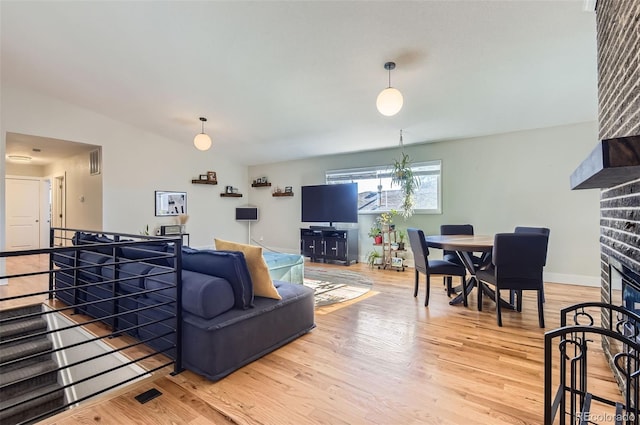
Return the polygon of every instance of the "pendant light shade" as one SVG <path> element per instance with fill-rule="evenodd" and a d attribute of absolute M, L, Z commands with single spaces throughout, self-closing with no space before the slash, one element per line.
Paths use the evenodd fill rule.
<path fill-rule="evenodd" d="M 403 105 L 403 97 L 401 93 L 398 89 L 391 87 L 390 78 L 390 73 L 395 67 L 395 62 L 388 62 L 383 66 L 389 73 L 389 87 L 381 91 L 377 98 L 376 105 L 379 112 L 386 116 L 392 116 L 398 113 L 401 109 Z"/>
<path fill-rule="evenodd" d="M 208 120 L 203 117 L 199 118 L 202 123 L 202 132 L 196 135 L 194 139 L 194 143 L 195 147 L 199 150 L 204 151 L 208 150 L 212 146 L 212 141 L 210 137 L 204 132 L 204 123 Z"/>

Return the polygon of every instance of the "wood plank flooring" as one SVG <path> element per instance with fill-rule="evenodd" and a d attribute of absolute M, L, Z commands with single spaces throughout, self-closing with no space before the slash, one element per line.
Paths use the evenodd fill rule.
<path fill-rule="evenodd" d="M 503 311 L 503 328 L 497 326 L 493 301 L 485 299 L 482 312 L 477 311 L 475 291 L 471 294 L 469 307 L 450 306 L 440 278 L 433 278 L 430 305 L 424 308 L 424 279 L 417 299 L 413 297 L 413 269 L 402 272 L 367 269 L 366 264 L 351 265 L 348 270 L 369 275 L 374 281 L 373 290 L 365 296 L 349 302 L 316 309 L 317 329 L 217 382 L 211 382 L 188 370 L 174 377 L 164 371 L 145 381 L 98 398 L 85 405 L 63 413 L 41 423 L 62 425 L 81 424 L 367 424 L 379 425 L 400 424 L 543 424 L 543 332 L 559 327 L 559 309 L 581 301 L 599 300 L 601 289 L 550 283 L 546 285 L 545 317 L 547 329 L 538 328 L 535 293 L 526 294 L 522 313 Z M 620 399 L 617 388 L 597 341 L 591 344 L 590 375 L 600 395 Z M 134 396 L 153 387 L 158 388 L 163 395 L 143 405 L 134 400 Z M 346 266 L 325 265 L 342 269 Z"/>

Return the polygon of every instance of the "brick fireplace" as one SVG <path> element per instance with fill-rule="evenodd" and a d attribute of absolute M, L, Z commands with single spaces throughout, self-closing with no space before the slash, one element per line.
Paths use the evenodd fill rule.
<path fill-rule="evenodd" d="M 598 0 L 596 14 L 597 26 L 599 122 L 599 136 L 601 140 L 623 138 L 640 134 L 640 25 L 640 0 Z M 612 186 L 602 184 L 600 206 L 601 283 L 602 301 L 620 305 L 623 299 L 612 299 L 610 276 L 610 266 L 614 266 L 614 275 L 619 268 L 640 274 L 640 181 L 637 177 L 640 161 L 633 167 L 629 167 L 628 180 L 621 178 Z M 611 320 L 607 313 L 602 314 L 603 325 L 608 326 Z M 603 338 L 603 347 L 610 357 L 611 353 L 608 341 Z M 631 149 L 640 144 L 640 138 L 633 138 Z M 637 160 L 638 149 L 635 154 Z"/>

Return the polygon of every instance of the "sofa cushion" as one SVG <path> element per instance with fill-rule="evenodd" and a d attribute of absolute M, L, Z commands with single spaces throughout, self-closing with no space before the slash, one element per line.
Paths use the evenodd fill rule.
<path fill-rule="evenodd" d="M 118 287 L 120 292 L 127 294 L 131 294 L 139 292 L 144 289 L 144 279 L 147 273 L 151 270 L 152 266 L 144 263 L 125 263 L 117 265 L 119 272 L 119 277 L 120 281 Z M 115 279 L 114 266 L 110 265 L 111 266 L 103 266 L 102 271 L 102 275 L 106 281 Z"/>
<path fill-rule="evenodd" d="M 282 299 L 274 285 L 264 258 L 262 254 L 262 247 L 258 247 L 245 244 L 238 243 L 217 239 L 215 239 L 215 245 L 217 250 L 238 251 L 244 254 L 253 284 L 254 294 L 261 297 L 272 298 L 278 300 Z"/>
<path fill-rule="evenodd" d="M 142 261 L 151 264 L 166 266 L 168 263 L 168 257 L 167 253 L 168 245 L 166 242 L 157 242 L 155 243 L 149 242 L 141 243 L 128 246 L 124 246 L 121 248 L 122 252 L 122 257 L 129 259 Z M 153 258 L 155 257 L 163 257 L 161 258 Z"/>
<path fill-rule="evenodd" d="M 205 319 L 214 317 L 233 308 L 234 304 L 234 294 L 231 285 L 223 278 L 186 270 L 182 270 L 182 306 L 185 311 Z M 147 293 L 146 296 L 162 302 L 167 302 L 176 297 L 175 272 L 154 276 L 147 276 L 144 281 L 145 289 L 150 290 L 167 288 L 160 291 Z M 167 268 L 155 267 L 150 270 L 149 274 L 166 272 Z"/>
<path fill-rule="evenodd" d="M 234 307 L 241 309 L 245 309 L 253 306 L 254 292 L 252 281 L 244 255 L 238 252 L 207 250 L 200 250 L 184 247 L 182 250 L 182 269 L 224 278 L 232 287 L 235 299 Z"/>

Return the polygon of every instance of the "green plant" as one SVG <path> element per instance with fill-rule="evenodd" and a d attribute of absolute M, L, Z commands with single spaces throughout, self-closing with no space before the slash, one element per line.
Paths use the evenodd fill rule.
<path fill-rule="evenodd" d="M 381 229 L 376 225 L 375 225 L 371 227 L 368 234 L 369 237 L 374 238 L 379 235 L 381 234 Z"/>
<path fill-rule="evenodd" d="M 407 235 L 405 230 L 401 229 L 399 230 L 397 230 L 397 236 L 399 240 L 399 242 L 403 243 Z"/>
<path fill-rule="evenodd" d="M 140 231 L 140 235 L 143 235 L 148 236 L 149 234 L 149 226 L 148 223 L 144 229 Z"/>
<path fill-rule="evenodd" d="M 376 262 L 376 258 L 381 258 L 381 253 L 374 249 L 374 250 L 368 252 L 367 256 L 367 260 L 366 260 L 370 268 L 373 268 Z"/>
<path fill-rule="evenodd" d="M 403 193 L 404 197 L 402 205 L 402 216 L 406 219 L 413 215 L 415 204 L 415 194 L 420 185 L 420 181 L 418 177 L 414 175 L 411 165 L 411 161 L 407 153 L 402 152 L 402 158 L 399 160 L 394 160 L 391 186 L 398 185 Z"/>
<path fill-rule="evenodd" d="M 382 226 L 387 225 L 391 225 L 393 220 L 393 217 L 397 215 L 398 213 L 399 212 L 394 209 L 393 209 L 388 212 L 384 212 L 380 214 L 381 215 L 376 218 L 377 223 Z"/>

